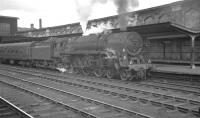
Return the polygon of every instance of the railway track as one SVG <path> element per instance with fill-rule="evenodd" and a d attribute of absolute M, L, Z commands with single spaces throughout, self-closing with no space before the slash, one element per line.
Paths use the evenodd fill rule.
<path fill-rule="evenodd" d="M 156 79 L 154 79 L 158 77 L 157 75 L 150 78 L 154 78 L 149 81 L 135 82 L 130 82 L 119 80 L 117 80 L 113 79 L 109 80 L 102 78 L 101 78 L 103 81 L 117 83 L 129 84 L 131 85 L 137 83 L 138 86 L 145 86 L 145 85 L 149 87 L 154 87 L 156 88 L 161 87 L 161 89 L 166 89 L 164 88 L 175 90 L 181 90 L 199 94 L 200 88 L 200 83 L 198 82 L 184 81 L 176 80 L 172 80 L 164 79 L 168 74 L 167 75 L 159 76 L 161 78 Z M 14 69 L 21 70 L 22 72 L 26 71 L 33 73 L 45 74 L 48 75 L 56 77 L 66 77 L 61 74 L 56 72 L 51 71 L 47 72 L 43 70 L 40 70 L 38 71 L 34 69 L 26 69 L 28 68 L 24 69 L 12 67 Z M 68 75 L 69 75 L 68 73 L 67 78 L 77 79 L 75 80 L 80 80 L 80 81 L 84 79 L 84 80 L 87 79 L 98 79 L 94 77 L 89 77 L 77 76 L 73 76 L 72 73 L 69 77 Z M 171 75 L 170 77 L 172 77 Z M 176 76 L 175 78 L 177 78 Z M 195 90 L 192 90 L 193 89 Z"/>
<path fill-rule="evenodd" d="M 186 74 L 177 73 L 163 72 L 155 71 L 151 71 L 152 78 L 156 78 L 163 79 L 174 80 L 172 81 L 176 80 L 180 82 L 180 80 L 183 81 L 183 79 L 186 83 L 186 81 L 190 81 L 187 83 L 191 83 L 191 81 L 193 85 L 194 84 L 197 82 L 199 83 L 200 81 L 199 77 L 200 75 L 196 75 Z"/>
<path fill-rule="evenodd" d="M 53 100 L 58 102 L 58 101 L 63 104 L 64 103 L 69 107 L 75 109 L 83 114 L 83 116 L 94 118 L 99 118 L 103 117 L 110 118 L 127 118 L 131 117 L 146 118 L 153 118 L 153 117 L 137 112 L 132 111 L 127 109 L 100 101 L 75 94 L 76 93 L 68 92 L 49 86 L 47 86 L 43 84 L 35 83 L 37 82 L 26 81 L 22 79 L 19 79 L 19 77 L 10 76 L 5 73 L 3 74 L 1 71 L 1 76 L 5 77 L 4 78 L 3 80 L 1 77 L 1 82 L 4 83 L 17 87 L 21 89 L 27 89 L 25 90 L 41 96 L 45 97 L 49 99 L 53 99 Z"/>
<path fill-rule="evenodd" d="M 40 81 L 42 80 L 37 80 L 36 82 L 46 83 L 50 83 L 52 81 L 60 84 L 73 86 L 73 87 L 77 87 L 81 89 L 89 90 L 90 92 L 94 92 L 98 94 L 102 94 L 110 97 L 116 99 L 122 100 L 122 101 L 133 105 L 136 106 L 136 112 L 138 109 L 143 112 L 149 108 L 150 109 L 155 109 L 154 111 L 150 110 L 151 111 L 146 112 L 146 114 L 152 113 L 159 114 L 158 111 L 164 109 L 162 108 L 166 108 L 165 113 L 171 112 L 175 112 L 177 114 L 182 117 L 193 117 L 191 114 L 198 116 L 198 110 L 200 103 L 199 104 L 199 99 L 195 100 L 197 99 L 189 98 L 192 96 L 187 97 L 184 97 L 184 95 L 180 96 L 175 96 L 177 93 L 176 94 L 171 91 L 169 93 L 168 89 L 166 95 L 166 88 L 161 92 L 162 91 L 149 90 L 149 85 L 146 89 L 139 87 L 137 83 L 135 87 L 127 87 L 116 85 L 114 85 L 110 83 L 105 83 L 88 80 L 82 79 L 78 79 L 67 81 L 66 77 L 60 76 L 59 77 L 64 79 L 61 79 L 55 78 L 55 75 L 48 75 L 48 77 L 40 74 L 33 74 L 33 76 L 38 76 L 47 79 L 43 82 Z M 31 74 L 33 73 L 28 73 L 22 72 L 21 73 L 27 74 Z M 54 86 L 55 83 L 50 85 L 50 86 Z M 178 116 L 173 116 L 176 117 Z"/>
<path fill-rule="evenodd" d="M 152 83 L 165 84 L 172 86 L 176 86 L 188 88 L 199 89 L 200 91 L 200 83 L 196 82 L 192 82 L 188 81 L 183 82 L 179 80 L 170 80 L 158 78 L 155 78 L 150 81 L 148 81 L 149 83 L 152 82 Z"/>
<path fill-rule="evenodd" d="M 147 80 L 148 81 L 137 82 L 131 83 L 130 81 L 130 87 L 131 86 L 135 85 L 140 86 L 147 86 L 148 88 L 151 87 L 156 89 L 160 88 L 158 89 L 170 89 L 176 91 L 190 92 L 190 93 L 198 95 L 200 94 L 200 83 L 195 82 L 191 84 L 191 82 L 173 81 L 175 80 L 171 81 L 170 81 L 166 79 L 156 79 L 154 78 L 149 81 Z M 50 76 L 57 77 L 62 77 L 60 78 L 65 77 L 60 74 L 58 74 L 52 73 L 54 74 L 43 72 L 40 71 L 40 72 L 33 70 L 35 71 L 31 70 L 31 72 L 29 69 L 29 72 L 39 73 L 42 74 L 46 74 Z M 109 82 L 118 83 L 118 81 L 121 85 L 121 83 L 128 84 L 129 84 L 128 82 L 126 82 L 119 80 L 110 80 L 104 79 L 103 81 Z M 67 78 L 70 78 L 75 79 L 79 81 L 85 80 L 82 76 L 78 78 L 76 77 L 71 77 L 67 76 Z M 97 78 L 89 77 L 91 79 L 95 79 Z M 22 69 L 22 71 L 28 71 L 23 69 Z M 90 81 L 87 82 L 91 83 L 90 82 Z M 88 76 L 87 79 L 88 80 Z M 135 84 L 136 83 L 138 84 Z"/>
<path fill-rule="evenodd" d="M 61 118 L 65 117 L 76 118 L 85 118 L 86 116 L 84 117 L 85 114 L 62 103 L 40 94 L 38 94 L 33 91 L 28 90 L 22 87 L 1 81 L 0 80 L 1 91 L 0 89 L 1 95 L 2 97 L 14 105 L 18 107 L 17 108 L 21 109 L 30 115 L 27 117 L 19 116 L 21 117 L 16 116 L 12 117 L 0 117 L 3 118 Z"/>
<path fill-rule="evenodd" d="M 33 117 L 24 111 L 13 104 L 2 97 L 0 95 L 0 118 L 33 118 Z"/>
<path fill-rule="evenodd" d="M 200 89 L 200 81 L 199 81 L 200 79 L 199 78 L 200 76 L 196 75 L 190 76 L 191 75 L 176 74 L 172 74 L 161 72 L 152 72 L 152 77 L 150 78 L 153 78 L 153 82 L 158 83 L 167 83 L 171 85 L 182 86 L 186 86 L 186 87 L 188 86 L 192 88 L 196 88 Z M 193 81 L 193 80 L 197 80 L 198 81 Z"/>

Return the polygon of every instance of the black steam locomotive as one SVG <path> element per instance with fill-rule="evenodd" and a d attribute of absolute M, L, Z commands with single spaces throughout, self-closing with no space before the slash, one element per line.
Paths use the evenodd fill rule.
<path fill-rule="evenodd" d="M 134 32 L 108 33 L 104 33 L 98 34 L 93 34 L 86 36 L 69 37 L 61 38 L 52 37 L 47 40 L 39 42 L 26 42 L 20 43 L 0 44 L 0 61 L 13 64 L 19 64 L 25 66 L 32 66 L 50 68 L 65 68 L 68 72 L 79 73 L 86 75 L 94 75 L 98 77 L 102 77 L 112 78 L 118 75 L 122 80 L 141 79 L 145 78 L 147 70 L 149 69 L 148 60 L 144 50 L 143 39 L 138 33 Z"/>

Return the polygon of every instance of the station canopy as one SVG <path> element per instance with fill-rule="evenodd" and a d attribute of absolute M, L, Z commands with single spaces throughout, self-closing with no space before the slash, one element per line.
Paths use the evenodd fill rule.
<path fill-rule="evenodd" d="M 189 35 L 193 35 L 200 36 L 200 30 L 193 30 L 183 26 L 169 22 L 167 22 L 165 23 L 151 24 L 138 26 L 128 27 L 127 26 L 127 31 L 134 31 L 139 33 L 143 36 L 149 39 L 156 39 L 169 38 L 167 39 L 171 38 L 175 38 L 188 37 Z M 120 29 L 114 29 L 111 31 L 116 32 L 121 32 Z"/>

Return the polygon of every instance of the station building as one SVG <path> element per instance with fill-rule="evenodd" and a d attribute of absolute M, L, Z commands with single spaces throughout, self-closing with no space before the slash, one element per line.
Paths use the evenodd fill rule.
<path fill-rule="evenodd" d="M 0 14 L 0 41 L 3 40 L 9 39 L 12 38 L 14 39 L 15 34 L 16 36 L 17 30 L 17 22 L 18 18 L 17 17 L 5 16 L 1 16 Z"/>

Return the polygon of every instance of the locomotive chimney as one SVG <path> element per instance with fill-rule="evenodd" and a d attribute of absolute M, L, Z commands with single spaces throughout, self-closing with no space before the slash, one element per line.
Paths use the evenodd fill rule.
<path fill-rule="evenodd" d="M 30 24 L 30 28 L 33 29 L 34 29 L 34 24 Z"/>
<path fill-rule="evenodd" d="M 43 28 L 42 27 L 42 19 L 40 17 L 39 22 L 39 29 Z"/>

